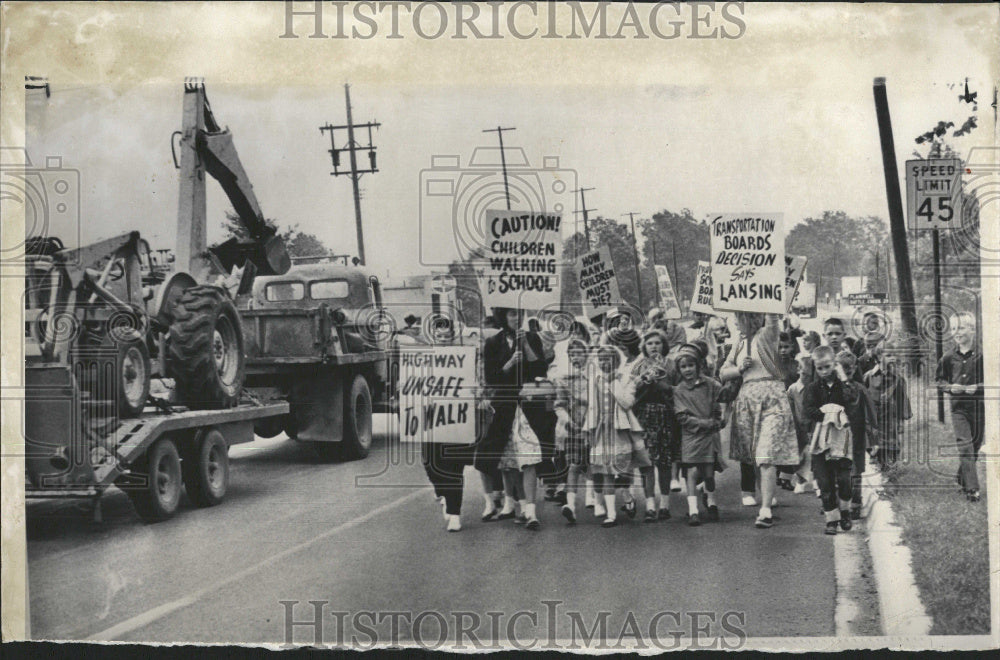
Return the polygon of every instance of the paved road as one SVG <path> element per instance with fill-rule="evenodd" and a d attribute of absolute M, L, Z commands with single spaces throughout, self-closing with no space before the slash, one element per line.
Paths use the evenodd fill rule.
<path fill-rule="evenodd" d="M 461 533 L 448 534 L 418 461 L 390 461 L 383 432 L 366 461 L 342 464 L 318 464 L 306 449 L 282 437 L 233 448 L 231 489 L 223 505 L 209 509 L 183 508 L 172 521 L 142 525 L 121 493 L 112 490 L 105 499 L 105 523 L 93 527 L 81 505 L 64 502 L 32 502 L 27 510 L 31 630 L 34 639 L 107 639 L 164 642 L 285 643 L 285 600 L 299 601 L 292 614 L 297 621 L 313 618 L 309 600 L 323 601 L 323 643 L 338 642 L 337 611 L 345 612 L 346 641 L 367 642 L 374 627 L 383 643 L 391 641 L 392 616 L 375 625 L 362 612 L 441 612 L 452 636 L 458 622 L 473 629 L 478 640 L 490 640 L 492 626 L 506 636 L 509 624 L 519 640 L 544 637 L 551 621 L 559 638 L 580 637 L 580 622 L 589 630 L 604 615 L 611 644 L 629 626 L 628 611 L 647 642 L 651 623 L 661 644 L 672 645 L 670 633 L 691 635 L 692 623 L 735 644 L 737 629 L 752 637 L 834 635 L 835 594 L 833 542 L 823 534 L 816 497 L 781 492 L 776 526 L 768 531 L 752 528 L 755 510 L 739 506 L 737 466 L 723 472 L 719 494 L 722 521 L 692 529 L 676 518 L 652 525 L 636 521 L 605 530 L 589 514 L 569 529 L 553 504 L 540 504 L 541 531 L 531 532 L 507 522 L 482 524 L 478 479 L 469 467 Z M 436 640 L 441 622 L 434 614 L 422 617 L 423 639 Z M 313 643 L 314 628 L 296 627 L 295 642 Z M 400 641 L 412 639 L 411 624 L 397 618 Z M 672 509 L 679 515 L 686 504 L 675 495 Z"/>

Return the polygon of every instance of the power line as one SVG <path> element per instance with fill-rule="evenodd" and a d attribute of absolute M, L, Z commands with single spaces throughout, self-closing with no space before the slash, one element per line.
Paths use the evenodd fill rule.
<path fill-rule="evenodd" d="M 344 84 L 347 120 L 347 124 L 335 126 L 329 124 L 319 127 L 320 132 L 330 131 L 330 154 L 334 170 L 330 175 L 335 176 L 347 175 L 351 177 L 355 209 L 357 241 L 359 262 L 362 266 L 366 263 L 360 202 L 361 198 L 359 186 L 360 177 L 366 173 L 374 173 L 378 171 L 376 164 L 376 154 L 377 148 L 373 144 L 372 131 L 381 125 L 377 122 L 368 122 L 360 124 L 353 124 L 349 88 L 349 84 Z M 357 162 L 357 151 L 367 151 L 369 158 L 369 168 L 359 170 Z M 355 129 L 367 129 L 368 141 L 366 145 L 362 145 L 355 140 Z M 347 129 L 347 142 L 341 147 L 336 147 L 336 131 Z M 346 151 L 349 155 L 350 170 L 340 171 L 340 154 Z"/>
<path fill-rule="evenodd" d="M 571 191 L 574 192 L 579 192 L 581 196 L 581 209 L 573 213 L 582 213 L 588 252 L 591 248 L 591 244 L 588 217 L 588 212 L 597 210 L 596 208 L 592 209 L 587 209 L 584 195 L 585 191 L 591 191 L 595 188 L 581 188 L 583 187 Z"/>
<path fill-rule="evenodd" d="M 509 193 L 507 172 L 505 158 L 502 136 L 502 131 L 512 131 L 517 129 L 514 127 L 503 128 L 498 126 L 496 129 L 486 129 L 481 132 L 485 133 L 490 132 L 496 132 L 498 136 L 500 148 L 501 161 L 503 176 L 505 196 L 507 206 L 507 210 L 511 210 L 510 197 Z"/>
<path fill-rule="evenodd" d="M 634 218 L 635 212 L 628 212 L 621 215 L 627 215 L 630 219 L 631 229 L 633 241 L 633 248 L 635 272 L 639 306 L 640 310 L 644 310 L 643 298 L 639 265 L 639 259 L 637 245 L 637 239 L 635 231 Z"/>

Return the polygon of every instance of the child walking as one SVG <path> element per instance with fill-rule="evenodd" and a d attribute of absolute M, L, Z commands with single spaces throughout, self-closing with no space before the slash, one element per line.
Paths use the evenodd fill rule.
<path fill-rule="evenodd" d="M 878 361 L 863 377 L 869 395 L 876 405 L 877 426 L 880 438 L 876 457 L 880 470 L 885 471 L 899 460 L 901 449 L 900 435 L 902 431 L 904 421 L 912 418 L 912 413 L 905 378 L 897 373 L 897 357 L 894 353 L 899 347 L 893 342 L 876 354 Z"/>
<path fill-rule="evenodd" d="M 852 471 L 853 443 L 858 440 L 852 437 L 852 424 L 848 417 L 848 409 L 857 410 L 861 394 L 860 388 L 854 388 L 849 381 L 848 376 L 836 361 L 833 349 L 828 346 L 820 346 L 813 351 L 812 357 L 817 379 L 805 388 L 803 399 L 805 417 L 813 427 L 810 449 L 813 472 L 819 484 L 826 525 L 825 534 L 836 535 L 838 526 L 846 532 L 852 528 L 850 510 L 852 490 Z"/>
<path fill-rule="evenodd" d="M 568 471 L 565 491 L 566 495 L 566 502 L 560 510 L 570 525 L 576 523 L 576 504 L 578 488 L 587 475 L 590 448 L 588 439 L 583 430 L 586 419 L 588 392 L 588 377 L 587 370 L 588 346 L 581 340 L 573 339 L 567 348 L 568 368 L 558 376 L 556 381 L 558 394 L 555 407 L 558 422 L 556 432 L 557 442 L 563 442 Z"/>
<path fill-rule="evenodd" d="M 685 468 L 689 515 L 688 524 L 694 526 L 701 525 L 698 507 L 697 483 L 702 480 L 706 500 L 708 521 L 716 521 L 720 518 L 715 497 L 714 467 L 721 452 L 721 442 L 719 432 L 723 425 L 719 399 L 722 386 L 718 381 L 702 374 L 702 355 L 697 346 L 685 343 L 678 351 L 675 359 L 681 379 L 674 392 L 675 411 L 681 426 L 681 467 Z"/>
<path fill-rule="evenodd" d="M 590 461 L 596 497 L 594 513 L 598 517 L 605 517 L 601 526 L 612 527 L 617 525 L 615 502 L 615 477 L 622 474 L 630 474 L 634 468 L 647 469 L 653 466 L 643 445 L 642 428 L 631 409 L 635 400 L 635 381 L 623 379 L 619 368 L 625 360 L 619 349 L 610 345 L 603 345 L 597 350 L 595 358 L 598 368 L 588 385 L 588 398 L 584 429 L 591 439 Z"/>

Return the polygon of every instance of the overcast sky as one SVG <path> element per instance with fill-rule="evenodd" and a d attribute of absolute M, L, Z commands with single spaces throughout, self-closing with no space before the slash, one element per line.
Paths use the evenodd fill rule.
<path fill-rule="evenodd" d="M 562 66 L 540 61 L 535 77 L 530 59 L 521 59 L 509 74 L 476 75 L 475 66 L 506 66 L 495 43 L 439 45 L 442 51 L 406 49 L 414 43 L 356 42 L 353 46 L 408 60 L 410 80 L 376 75 L 355 60 L 318 59 L 283 82 L 248 50 L 243 59 L 206 60 L 186 73 L 203 73 L 216 120 L 230 128 L 265 215 L 318 236 L 336 252 L 356 253 L 351 181 L 346 177 L 330 177 L 329 140 L 317 127 L 345 122 L 343 82 L 351 82 L 355 122 L 377 119 L 383 125 L 375 135 L 380 172 L 362 177 L 362 205 L 368 262 L 378 273 L 410 274 L 457 256 L 451 217 L 423 194 L 420 177 L 458 180 L 476 147 L 496 147 L 496 134 L 481 131 L 498 125 L 517 128 L 503 135 L 507 148 L 522 148 L 533 168 L 545 165 L 544 157 L 558 157 L 558 171 L 542 174 L 544 187 L 556 180 L 592 188 L 586 201 L 598 214 L 628 222 L 621 214 L 634 210 L 642 218 L 662 209 L 690 208 L 697 218 L 712 212 L 781 211 L 789 226 L 829 209 L 888 217 L 872 91 L 873 77 L 886 76 L 900 170 L 916 148 L 913 138 L 943 119 L 961 124 L 972 108 L 957 101 L 965 77 L 979 96 L 979 130 L 951 142 L 961 150 L 991 141 L 994 116 L 991 104 L 997 70 L 976 40 L 997 33 L 967 13 L 923 6 L 901 17 L 889 12 L 867 15 L 862 4 L 843 11 L 834 6 L 816 7 L 805 25 L 802 12 L 747 8 L 748 34 L 734 42 L 708 44 L 617 42 L 618 67 L 608 69 L 609 44 L 571 44 L 575 59 L 562 52 Z M 177 210 L 177 176 L 170 150 L 171 132 L 180 129 L 184 79 L 164 69 L 154 82 L 122 84 L 95 76 L 69 76 L 56 67 L 27 73 L 50 76 L 52 97 L 34 91 L 28 100 L 29 154 L 36 166 L 54 154 L 81 173 L 81 235 L 84 243 L 136 227 L 156 245 L 172 248 Z M 209 240 L 216 240 L 227 202 L 217 185 L 209 192 Z M 501 205 L 498 176 L 474 184 L 483 188 L 472 205 Z M 271 49 L 285 45 L 274 37 L 282 24 L 257 20 L 252 26 Z M 428 173 L 434 155 L 459 155 L 461 165 Z M 197 48 L 188 36 L 170 42 L 162 61 L 169 62 L 173 51 L 186 53 Z M 552 202 L 578 206 L 579 196 L 552 193 Z M 311 54 L 324 46 L 302 39 L 294 46 Z M 543 53 L 548 43 L 535 41 L 524 47 Z M 426 82 L 413 82 L 418 67 L 426 67 Z M 249 84 L 258 65 L 265 83 Z"/>

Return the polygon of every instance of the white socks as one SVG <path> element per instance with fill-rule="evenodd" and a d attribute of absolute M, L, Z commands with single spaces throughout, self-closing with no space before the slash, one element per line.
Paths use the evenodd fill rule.
<path fill-rule="evenodd" d="M 495 510 L 495 505 L 492 493 L 484 493 L 483 495 L 485 502 L 485 507 L 483 513 L 484 516 L 488 514 Z"/>
<path fill-rule="evenodd" d="M 767 506 L 761 506 L 758 518 L 771 518 L 772 514 L 771 507 Z"/>
<path fill-rule="evenodd" d="M 715 491 L 708 491 L 706 488 L 705 492 L 707 499 L 708 506 L 716 506 Z"/>
<path fill-rule="evenodd" d="M 654 512 L 657 510 L 655 498 L 653 497 L 646 497 L 646 511 L 648 512 L 652 511 Z"/>
<path fill-rule="evenodd" d="M 615 494 L 604 494 L 603 497 L 605 507 L 607 511 L 606 515 L 608 520 L 616 520 L 615 499 Z M 595 511 L 596 513 L 596 506 Z"/>
<path fill-rule="evenodd" d="M 575 511 L 576 492 L 567 492 L 566 494 L 567 502 L 567 506 L 571 509 Z"/>
<path fill-rule="evenodd" d="M 460 516 L 456 515 L 448 515 L 447 518 L 448 518 L 447 531 L 452 532 L 456 532 L 461 530 Z"/>
<path fill-rule="evenodd" d="M 536 518 L 535 503 L 526 501 L 522 501 L 522 513 L 530 520 Z"/>
<path fill-rule="evenodd" d="M 504 495 L 504 503 L 501 512 L 503 514 L 509 514 L 515 512 L 515 500 L 511 497 L 507 495 Z"/>
<path fill-rule="evenodd" d="M 688 496 L 687 499 L 689 511 L 689 515 L 693 515 L 698 513 L 698 496 Z"/>

